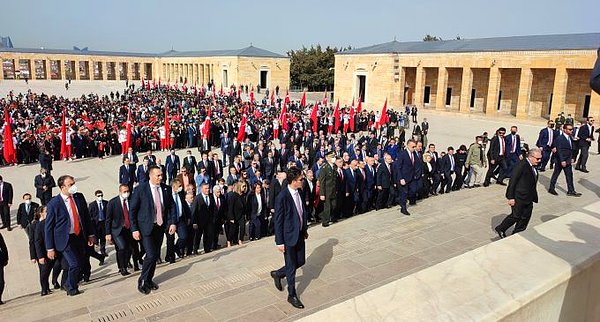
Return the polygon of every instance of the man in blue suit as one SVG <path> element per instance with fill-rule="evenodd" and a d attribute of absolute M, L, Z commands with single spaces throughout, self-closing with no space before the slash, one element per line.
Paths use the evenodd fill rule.
<path fill-rule="evenodd" d="M 151 166 L 149 172 L 149 182 L 144 183 L 137 186 L 130 201 L 131 231 L 135 240 L 141 241 L 146 252 L 144 260 L 141 274 L 138 281 L 138 290 L 143 294 L 149 294 L 151 290 L 157 290 L 158 286 L 153 280 L 156 266 L 156 262 L 160 255 L 160 249 L 162 244 L 166 226 L 169 226 L 168 233 L 172 235 L 176 232 L 176 211 L 174 207 L 174 201 L 172 197 L 172 190 L 162 182 L 162 172 L 158 166 Z"/>
<path fill-rule="evenodd" d="M 132 192 L 135 181 L 136 181 L 135 168 L 134 166 L 130 164 L 130 162 L 128 158 L 123 159 L 123 164 L 119 169 L 119 184 L 127 184 L 130 189 Z"/>
<path fill-rule="evenodd" d="M 536 146 L 542 149 L 542 159 L 538 167 L 539 172 L 544 172 L 546 166 L 548 162 L 551 158 L 552 153 L 555 153 L 556 151 L 554 144 L 557 135 L 557 131 L 554 130 L 554 125 L 555 125 L 553 120 L 549 120 L 547 123 L 547 127 L 540 130 L 536 144 Z"/>
<path fill-rule="evenodd" d="M 516 132 L 518 132 L 517 126 L 511 126 L 510 130 L 510 134 L 506 135 L 505 138 L 506 153 L 507 157 L 506 156 L 507 170 L 507 176 L 510 177 L 512 173 L 513 169 L 520 160 L 522 160 L 521 146 L 520 135 Z"/>
<path fill-rule="evenodd" d="M 136 174 L 138 184 L 139 183 L 143 183 L 147 182 L 149 177 L 148 173 L 149 169 L 149 161 L 148 159 L 144 159 L 142 165 L 138 166 Z"/>
<path fill-rule="evenodd" d="M 397 162 L 394 163 L 396 166 L 393 173 L 397 174 L 394 179 L 399 188 L 400 196 L 401 213 L 407 216 L 411 216 L 407 209 L 406 203 L 408 199 L 411 205 L 416 203 L 416 196 L 418 188 L 418 182 L 417 180 L 420 176 L 417 170 L 417 164 L 419 159 L 415 152 L 416 142 L 411 139 L 407 141 L 406 148 L 399 155 Z"/>
<path fill-rule="evenodd" d="M 93 246 L 95 242 L 95 235 L 94 231 L 88 210 L 87 202 L 82 194 L 77 192 L 77 188 L 73 177 L 69 175 L 64 175 L 58 178 L 58 186 L 61 192 L 47 203 L 47 214 L 45 226 L 45 242 L 48 258 L 52 260 L 56 258 L 56 252 L 60 252 L 67 262 L 69 267 L 68 278 L 66 282 L 66 288 L 68 296 L 74 296 L 81 293 L 78 288 L 78 284 L 82 277 L 82 269 L 84 265 L 85 253 L 85 244 L 87 240 L 88 246 Z"/>
<path fill-rule="evenodd" d="M 551 179 L 549 189 L 549 194 L 558 195 L 555 189 L 555 186 L 560 172 L 564 171 L 568 187 L 567 194 L 569 196 L 579 197 L 582 194 L 575 191 L 573 181 L 572 163 L 573 153 L 573 142 L 571 138 L 571 134 L 573 130 L 573 124 L 563 124 L 563 132 L 556 137 L 555 144 L 557 152 L 556 163 Z"/>
<path fill-rule="evenodd" d="M 179 156 L 176 155 L 174 149 L 172 149 L 169 156 L 167 156 L 165 165 L 166 175 L 167 175 L 169 184 L 170 184 L 172 180 L 176 177 L 179 171 L 181 166 Z"/>
<path fill-rule="evenodd" d="M 301 195 L 298 190 L 302 187 L 304 177 L 301 169 L 290 167 L 286 173 L 286 179 L 288 183 L 277 196 L 275 203 L 275 213 L 274 217 L 275 225 L 275 240 L 278 250 L 284 254 L 285 265 L 278 270 L 270 272 L 276 287 L 280 291 L 284 290 L 280 279 L 286 277 L 288 286 L 288 302 L 293 306 L 300 309 L 304 308 L 304 306 L 298 297 L 295 287 L 295 275 L 298 268 L 304 265 L 305 261 L 305 241 L 308 237 L 307 228 L 307 219 Z"/>

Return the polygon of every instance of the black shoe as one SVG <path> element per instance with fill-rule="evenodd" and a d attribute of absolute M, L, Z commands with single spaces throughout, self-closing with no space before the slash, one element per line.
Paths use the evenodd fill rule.
<path fill-rule="evenodd" d="M 12 228 L 10 226 L 6 229 L 9 231 L 12 231 Z"/>
<path fill-rule="evenodd" d="M 304 306 L 297 296 L 288 296 L 288 302 L 294 306 L 295 308 L 302 309 L 304 308 Z"/>
<path fill-rule="evenodd" d="M 131 273 L 126 270 L 128 269 L 122 269 L 121 268 L 120 273 L 122 276 L 127 276 L 131 274 Z"/>
<path fill-rule="evenodd" d="M 497 181 L 499 182 L 497 182 L 495 183 L 502 186 L 506 186 L 507 184 L 501 181 Z"/>
<path fill-rule="evenodd" d="M 143 294 L 146 295 L 150 294 L 151 291 L 149 287 L 145 285 L 144 286 L 143 284 L 138 286 L 138 291 Z"/>
<path fill-rule="evenodd" d="M 87 283 L 88 282 L 90 281 L 90 276 L 83 276 L 83 281 Z"/>
<path fill-rule="evenodd" d="M 130 261 L 127 265 L 127 268 L 133 268 L 133 266 Z"/>
<path fill-rule="evenodd" d="M 158 284 L 157 284 L 152 281 L 151 281 L 147 283 L 148 287 L 152 290 L 158 290 L 159 288 Z"/>
<path fill-rule="evenodd" d="M 275 286 L 279 291 L 283 291 L 283 287 L 281 282 L 281 278 L 277 276 L 277 272 L 275 271 L 271 271 L 270 274 L 274 281 Z"/>
<path fill-rule="evenodd" d="M 580 171 L 585 173 L 589 173 L 589 170 L 585 169 L 581 169 Z"/>
<path fill-rule="evenodd" d="M 103 257 L 99 260 L 99 266 L 103 266 L 105 262 L 105 256 Z"/>
<path fill-rule="evenodd" d="M 573 191 L 571 192 L 567 192 L 567 196 L 579 197 L 583 194 Z"/>
<path fill-rule="evenodd" d="M 4 225 L 0 226 L 0 229 L 5 229 L 6 227 L 7 226 Z"/>
<path fill-rule="evenodd" d="M 407 216 L 410 216 L 410 213 L 406 210 L 408 209 L 402 208 L 401 211 L 401 213 Z"/>
<path fill-rule="evenodd" d="M 322 225 L 322 227 L 328 227 L 329 225 L 329 223 L 327 223 L 323 222 Z"/>
<path fill-rule="evenodd" d="M 506 237 L 506 236 L 505 232 L 498 229 L 498 227 L 496 227 L 495 230 L 501 239 Z"/>
<path fill-rule="evenodd" d="M 135 270 L 133 271 L 139 271 L 140 270 L 139 266 L 135 266 L 133 269 Z"/>
<path fill-rule="evenodd" d="M 83 292 L 77 289 L 73 291 L 67 291 L 67 295 L 70 296 L 75 296 L 83 293 Z"/>
<path fill-rule="evenodd" d="M 60 289 L 61 288 L 60 284 L 56 283 L 53 283 L 54 290 L 55 289 Z"/>
<path fill-rule="evenodd" d="M 580 171 L 581 171 L 581 168 L 579 167 L 575 167 L 575 170 Z"/>
<path fill-rule="evenodd" d="M 549 193 L 556 196 L 557 195 L 558 195 L 557 191 L 553 189 L 547 191 L 549 192 Z"/>
<path fill-rule="evenodd" d="M 0 301 L 0 305 L 3 305 L 4 303 L 1 299 Z"/>
<path fill-rule="evenodd" d="M 487 187 L 491 184 L 488 182 L 484 182 L 483 185 L 485 187 Z"/>
<path fill-rule="evenodd" d="M 47 290 L 43 290 L 45 291 L 41 291 L 41 296 L 45 296 L 49 294 L 49 291 Z"/>

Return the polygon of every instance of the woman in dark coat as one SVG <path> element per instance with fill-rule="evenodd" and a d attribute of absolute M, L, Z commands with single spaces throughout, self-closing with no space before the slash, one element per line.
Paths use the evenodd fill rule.
<path fill-rule="evenodd" d="M 421 192 L 421 197 L 424 198 L 428 198 L 431 193 L 433 176 L 432 173 L 433 170 L 430 162 L 432 157 L 428 154 L 424 154 L 423 157 L 423 166 L 422 180 L 423 184 Z"/>
<path fill-rule="evenodd" d="M 264 220 L 267 208 L 267 204 L 263 193 L 262 192 L 262 185 L 260 182 L 256 182 L 252 187 L 251 191 L 247 196 L 246 202 L 249 215 L 249 237 L 251 241 L 260 239 L 262 235 L 261 234 L 261 227 Z"/>
<path fill-rule="evenodd" d="M 233 191 L 228 194 L 227 198 L 228 209 L 226 225 L 227 235 L 227 247 L 231 247 L 232 243 L 237 243 L 241 246 L 245 233 L 245 219 L 246 211 L 245 192 L 247 188 L 247 183 L 240 181 L 235 183 Z"/>
<path fill-rule="evenodd" d="M 40 206 L 37 210 L 33 221 L 30 226 L 30 253 L 32 262 L 37 262 L 40 276 L 41 296 L 47 295 L 51 292 L 49 282 L 49 277 L 54 265 L 53 261 L 48 259 L 45 242 L 45 228 L 46 206 Z"/>

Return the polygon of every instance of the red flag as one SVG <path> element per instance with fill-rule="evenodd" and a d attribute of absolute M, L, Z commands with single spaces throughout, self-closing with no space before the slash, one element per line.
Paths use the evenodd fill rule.
<path fill-rule="evenodd" d="M 128 107 L 128 116 L 126 124 L 126 136 L 125 151 L 122 151 L 123 154 L 127 153 L 128 149 L 132 146 L 131 143 L 131 122 L 132 124 L 131 118 L 131 114 L 130 107 Z"/>
<path fill-rule="evenodd" d="M 17 161 L 15 149 L 12 132 L 12 127 L 11 120 L 8 113 L 8 106 L 5 106 L 5 115 L 4 138 L 4 147 L 3 154 L 7 164 L 16 164 Z"/>
<path fill-rule="evenodd" d="M 317 133 L 318 125 L 317 121 L 318 111 L 318 104 L 316 101 L 315 103 L 310 117 L 313 123 L 313 127 L 312 125 L 313 131 L 315 133 Z"/>
<path fill-rule="evenodd" d="M 383 125 L 388 124 L 386 123 L 390 120 L 389 119 L 387 115 L 387 98 L 386 98 L 379 120 L 376 124 L 376 128 L 378 128 Z"/>
<path fill-rule="evenodd" d="M 362 100 L 359 96 L 359 100 L 358 105 L 356 111 L 359 115 L 361 113 L 362 109 Z"/>
<path fill-rule="evenodd" d="M 245 112 L 244 112 L 240 125 L 237 138 L 238 140 L 238 142 L 243 142 L 243 141 L 245 137 L 245 132 L 246 124 L 247 120 Z"/>
<path fill-rule="evenodd" d="M 290 103 L 289 92 L 290 91 L 286 90 L 286 95 L 284 100 L 285 104 L 289 104 Z"/>
<path fill-rule="evenodd" d="M 167 102 L 165 105 L 165 113 L 164 118 L 165 118 L 164 122 L 165 132 L 165 139 L 166 143 L 165 148 L 168 149 L 170 148 L 170 131 L 169 112 L 169 106 Z"/>
<path fill-rule="evenodd" d="M 161 86 L 161 78 L 159 78 L 158 85 L 159 89 Z"/>
<path fill-rule="evenodd" d="M 271 95 L 270 99 L 271 103 L 271 106 L 275 106 L 275 94 L 274 92 L 276 91 L 271 91 Z"/>
<path fill-rule="evenodd" d="M 287 113 L 287 104 L 284 104 L 279 117 L 279 122 L 281 125 L 282 129 L 286 130 L 286 131 L 288 130 Z"/>
<path fill-rule="evenodd" d="M 327 90 L 326 88 L 324 95 L 323 102 L 322 100 L 323 106 L 325 106 L 326 108 L 327 104 Z"/>
<path fill-rule="evenodd" d="M 306 91 L 304 91 L 303 94 L 301 101 L 301 107 L 304 108 L 305 108 L 306 104 Z"/>
<path fill-rule="evenodd" d="M 334 110 L 334 120 L 335 118 L 333 132 L 336 134 L 340 126 L 340 118 L 339 103 L 339 99 Z"/>
<path fill-rule="evenodd" d="M 152 86 L 153 89 L 156 88 L 156 83 L 155 79 L 153 79 Z"/>
<path fill-rule="evenodd" d="M 67 153 L 66 138 L 67 134 L 66 129 L 66 108 L 63 108 L 62 116 L 61 135 L 61 149 L 60 153 L 61 159 L 65 159 L 68 157 Z"/>
<path fill-rule="evenodd" d="M 351 132 L 354 132 L 355 127 L 354 120 L 355 113 L 354 106 L 354 101 L 353 104 L 350 110 L 349 119 L 349 125 Z"/>
<path fill-rule="evenodd" d="M 210 108 L 208 108 L 208 113 L 203 126 L 202 133 L 203 137 L 208 138 L 210 134 L 211 120 L 211 113 L 212 113 Z"/>
<path fill-rule="evenodd" d="M 219 94 L 222 98 L 224 96 L 223 85 L 221 84 Z"/>

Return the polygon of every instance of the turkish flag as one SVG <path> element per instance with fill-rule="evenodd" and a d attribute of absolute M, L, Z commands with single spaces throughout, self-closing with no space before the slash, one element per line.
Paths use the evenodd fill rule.
<path fill-rule="evenodd" d="M 289 92 L 290 91 L 286 90 L 286 95 L 284 100 L 285 104 L 289 104 L 290 103 Z"/>
<path fill-rule="evenodd" d="M 202 131 L 203 138 L 204 137 L 208 139 L 210 134 L 211 120 L 211 110 L 209 107 L 208 112 L 207 117 L 206 117 Z"/>
<path fill-rule="evenodd" d="M 317 119 L 318 113 L 318 104 L 316 101 L 315 103 L 310 117 L 313 123 L 312 127 L 314 133 L 317 133 L 318 127 Z"/>
<path fill-rule="evenodd" d="M 379 120 L 376 124 L 376 128 L 378 129 L 379 127 L 388 123 L 389 119 L 387 115 L 387 98 L 386 98 Z"/>
<path fill-rule="evenodd" d="M 66 108 L 63 108 L 62 114 L 61 137 L 61 148 L 60 153 L 61 159 L 65 159 L 69 156 L 67 154 L 66 137 L 67 133 L 66 132 Z"/>
<path fill-rule="evenodd" d="M 350 110 L 349 119 L 349 125 L 351 132 L 354 132 L 355 128 L 354 120 L 355 114 L 354 106 L 352 106 Z"/>
<path fill-rule="evenodd" d="M 243 142 L 243 141 L 245 137 L 245 131 L 247 120 L 246 114 L 244 112 L 240 125 L 237 138 L 238 140 L 238 142 Z"/>
<path fill-rule="evenodd" d="M 281 127 L 287 131 L 288 130 L 287 113 L 287 104 L 284 104 L 279 117 L 279 122 L 281 125 Z"/>
<path fill-rule="evenodd" d="M 132 146 L 131 143 L 131 122 L 132 124 L 131 118 L 131 114 L 130 107 L 128 107 L 128 116 L 126 124 L 126 134 L 125 151 L 122 151 L 123 154 L 127 153 L 128 149 Z"/>
<path fill-rule="evenodd" d="M 334 124 L 333 133 L 337 133 L 338 128 L 339 129 L 341 122 L 340 118 L 339 103 L 339 99 L 334 110 L 334 120 L 335 118 Z"/>
<path fill-rule="evenodd" d="M 359 115 L 360 114 L 362 110 L 362 100 L 359 96 L 359 101 L 356 111 Z"/>
<path fill-rule="evenodd" d="M 169 112 L 169 106 L 167 102 L 165 105 L 164 125 L 165 129 L 165 146 L 166 144 L 165 148 L 168 149 L 170 148 L 170 131 Z"/>
<path fill-rule="evenodd" d="M 8 113 L 8 106 L 5 106 L 5 115 L 4 138 L 4 147 L 3 154 L 7 164 L 15 164 L 17 161 L 15 148 L 13 139 L 12 130 L 12 125 L 11 120 Z"/>
<path fill-rule="evenodd" d="M 270 100 L 271 102 L 271 106 L 275 106 L 275 98 L 274 94 L 275 95 L 274 91 L 271 91 L 271 95 Z"/>
<path fill-rule="evenodd" d="M 301 107 L 304 108 L 305 108 L 306 104 L 306 91 L 304 91 L 303 94 L 301 101 Z"/>

